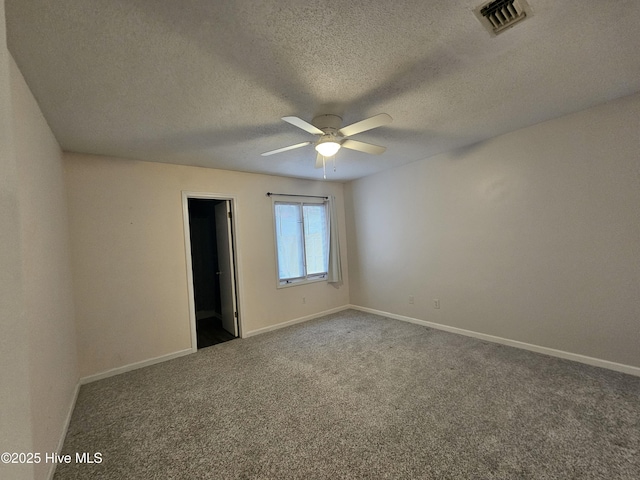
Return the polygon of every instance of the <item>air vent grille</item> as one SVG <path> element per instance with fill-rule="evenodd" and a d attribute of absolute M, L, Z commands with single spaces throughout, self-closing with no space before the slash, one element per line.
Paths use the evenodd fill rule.
<path fill-rule="evenodd" d="M 530 9 L 525 0 L 495 0 L 484 4 L 477 8 L 474 12 L 478 18 L 492 35 L 496 35 L 515 25 L 517 23 L 531 15 Z"/>

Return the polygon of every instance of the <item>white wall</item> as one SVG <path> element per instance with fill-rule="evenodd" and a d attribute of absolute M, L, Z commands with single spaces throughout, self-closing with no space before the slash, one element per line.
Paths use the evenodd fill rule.
<path fill-rule="evenodd" d="M 437 156 L 353 182 L 346 187 L 351 303 L 378 310 L 637 367 L 640 361 L 640 93 L 495 138 L 465 150 Z M 436 311 L 431 304 L 438 297 L 442 308 Z M 408 304 L 408 295 L 415 295 L 415 305 Z"/>
<path fill-rule="evenodd" d="M 185 249 L 181 191 L 206 192 L 235 196 L 240 290 L 240 314 L 244 334 L 291 320 L 347 305 L 349 301 L 348 279 L 339 290 L 323 282 L 277 290 L 272 205 L 265 192 L 335 195 L 339 205 L 345 277 L 347 272 L 343 198 L 343 184 L 327 182 L 305 181 L 287 178 L 76 154 L 65 154 L 72 244 L 72 260 L 77 308 L 77 327 L 81 376 L 87 376 L 191 348 Z"/>

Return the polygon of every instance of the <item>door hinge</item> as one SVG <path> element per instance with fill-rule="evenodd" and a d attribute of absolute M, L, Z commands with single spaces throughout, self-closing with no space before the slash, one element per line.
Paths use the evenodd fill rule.
<path fill-rule="evenodd" d="M 232 213 L 230 210 L 228 213 L 228 218 L 231 219 L 232 217 Z"/>
<path fill-rule="evenodd" d="M 234 313 L 234 317 L 237 318 L 238 318 L 238 313 L 236 310 Z"/>

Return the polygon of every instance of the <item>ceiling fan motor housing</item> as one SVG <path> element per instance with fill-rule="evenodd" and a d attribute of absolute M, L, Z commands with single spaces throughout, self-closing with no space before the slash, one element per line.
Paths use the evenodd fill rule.
<path fill-rule="evenodd" d="M 342 123 L 342 118 L 336 115 L 327 114 L 329 115 L 320 115 L 313 118 L 312 124 L 321 130 L 326 134 L 332 134 L 337 136 Z"/>

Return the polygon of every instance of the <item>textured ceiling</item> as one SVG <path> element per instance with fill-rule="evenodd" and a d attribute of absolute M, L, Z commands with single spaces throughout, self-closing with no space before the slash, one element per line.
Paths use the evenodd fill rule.
<path fill-rule="evenodd" d="M 384 111 L 393 117 L 393 124 L 357 135 L 354 139 L 389 147 L 380 157 L 342 149 L 336 157 L 336 171 L 329 170 L 326 178 L 343 182 L 464 146 L 640 90 L 640 0 L 528 0 L 534 16 L 495 38 L 490 36 L 471 11 L 483 1 L 398 0 L 391 1 L 201 0 L 5 0 L 9 48 L 64 150 L 146 160 L 310 178 L 322 178 L 322 171 L 314 169 L 315 153 L 312 146 L 268 157 L 259 153 L 315 138 L 279 119 L 292 114 L 309 121 L 317 114 L 339 114 L 345 125 Z"/>

